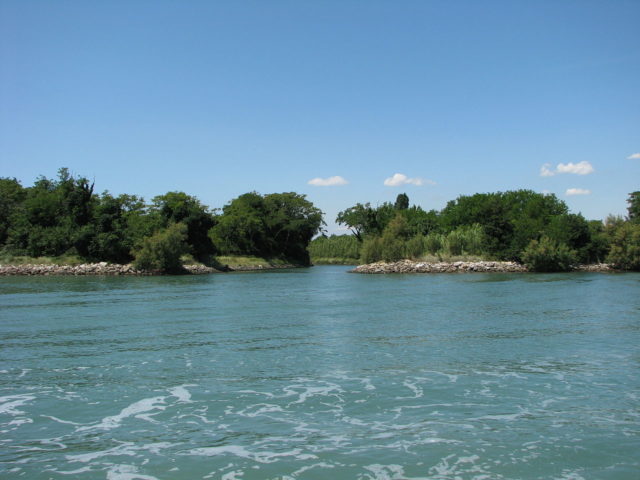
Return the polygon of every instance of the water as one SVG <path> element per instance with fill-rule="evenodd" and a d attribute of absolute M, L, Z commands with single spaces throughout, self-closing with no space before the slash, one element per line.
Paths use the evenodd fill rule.
<path fill-rule="evenodd" d="M 535 479 L 638 479 L 640 468 L 640 274 L 491 274 L 367 276 L 345 274 L 345 267 L 319 267 L 299 270 L 186 277 L 106 278 L 102 277 L 0 278 L 0 478 L 145 480 L 162 479 Z"/>

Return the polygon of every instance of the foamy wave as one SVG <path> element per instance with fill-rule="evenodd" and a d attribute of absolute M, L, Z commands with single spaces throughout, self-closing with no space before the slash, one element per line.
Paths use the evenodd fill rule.
<path fill-rule="evenodd" d="M 0 397 L 0 414 L 19 415 L 26 413 L 16 408 L 19 407 L 35 399 L 32 395 L 23 394 L 21 395 L 13 395 L 2 397 Z"/>
<path fill-rule="evenodd" d="M 129 465 L 116 465 L 109 469 L 106 476 L 107 480 L 158 480 L 158 478 L 153 476 L 147 475 L 139 474 L 137 468 L 133 466 Z"/>
<path fill-rule="evenodd" d="M 123 419 L 133 416 L 136 416 L 148 420 L 150 417 L 141 415 L 146 412 L 157 410 L 163 411 L 167 408 L 161 404 L 165 403 L 165 397 L 154 397 L 141 400 L 132 404 L 125 408 L 117 415 L 107 417 L 103 418 L 99 424 L 81 427 L 77 429 L 78 432 L 82 431 L 97 430 L 109 430 L 119 427 Z"/>
<path fill-rule="evenodd" d="M 193 449 L 187 452 L 186 455 L 203 456 L 216 456 L 228 454 L 243 458 L 250 459 L 260 463 L 272 463 L 276 461 L 281 457 L 293 457 L 299 460 L 304 460 L 317 459 L 318 457 L 312 454 L 303 454 L 301 449 L 296 449 L 286 452 L 271 452 L 267 451 L 251 452 L 244 447 L 239 445 L 228 445 L 217 447 L 208 447 Z"/>

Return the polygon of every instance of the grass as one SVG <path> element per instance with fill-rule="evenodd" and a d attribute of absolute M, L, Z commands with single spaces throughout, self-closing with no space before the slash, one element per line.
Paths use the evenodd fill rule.
<path fill-rule="evenodd" d="M 312 264 L 317 265 L 356 265 L 360 264 L 358 259 L 351 258 L 329 257 L 312 257 L 311 260 Z"/>
<path fill-rule="evenodd" d="M 230 256 L 217 256 L 214 260 L 217 265 L 221 266 L 227 266 L 232 269 L 245 268 L 265 268 L 291 265 L 293 262 L 275 258 L 271 259 L 253 256 Z M 215 267 L 216 265 L 210 265 Z"/>

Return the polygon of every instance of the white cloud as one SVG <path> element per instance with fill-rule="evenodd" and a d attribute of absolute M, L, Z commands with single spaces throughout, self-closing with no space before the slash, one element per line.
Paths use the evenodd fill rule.
<path fill-rule="evenodd" d="M 561 163 L 557 165 L 557 169 L 558 173 L 567 173 L 581 175 L 587 175 L 592 173 L 595 171 L 592 165 L 587 161 L 582 161 L 575 164 L 570 162 L 566 164 Z"/>
<path fill-rule="evenodd" d="M 575 188 L 571 188 L 567 189 L 565 194 L 568 196 L 581 195 L 587 195 L 591 194 L 591 191 L 587 189 Z"/>
<path fill-rule="evenodd" d="M 546 163 L 541 167 L 540 172 L 540 176 L 547 177 L 554 176 L 555 174 L 556 173 L 551 170 L 550 171 L 551 164 L 547 163 Z"/>
<path fill-rule="evenodd" d="M 566 164 L 560 163 L 557 166 L 555 170 L 550 170 L 551 164 L 545 163 L 540 170 L 540 176 L 546 177 L 550 177 L 558 174 L 569 173 L 569 174 L 586 175 L 593 173 L 595 170 L 591 164 L 587 161 L 582 161 L 575 164 L 571 162 Z"/>
<path fill-rule="evenodd" d="M 425 184 L 431 185 L 435 185 L 434 181 L 417 177 L 413 178 L 410 178 L 403 174 L 399 173 L 395 173 L 393 176 L 388 178 L 384 180 L 384 185 L 393 187 L 398 186 L 409 184 L 417 186 L 421 186 Z"/>
<path fill-rule="evenodd" d="M 309 185 L 318 186 L 339 186 L 348 184 L 347 180 L 340 176 L 332 176 L 324 179 L 319 177 L 309 180 L 308 183 Z"/>
<path fill-rule="evenodd" d="M 632 160 L 640 159 L 640 153 L 635 153 L 631 155 L 626 158 Z"/>

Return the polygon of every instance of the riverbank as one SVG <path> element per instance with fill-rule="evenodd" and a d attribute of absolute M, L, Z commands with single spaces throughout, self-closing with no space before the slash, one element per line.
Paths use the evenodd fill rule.
<path fill-rule="evenodd" d="M 529 271 L 526 266 L 515 262 L 483 261 L 467 262 L 458 261 L 456 262 L 427 262 L 408 260 L 402 260 L 397 262 L 378 262 L 369 264 L 361 265 L 350 271 L 351 273 L 372 274 L 415 273 L 488 273 L 492 272 L 499 273 L 524 273 Z M 574 271 L 604 272 L 613 270 L 609 264 L 593 264 L 575 266 Z"/>
<path fill-rule="evenodd" d="M 0 276 L 88 276 L 93 275 L 116 276 L 146 276 L 159 275 L 163 273 L 136 269 L 132 264 L 109 264 L 105 262 L 74 265 L 40 264 L 0 265 Z M 291 268 L 299 268 L 300 265 L 259 263 L 251 265 L 226 265 L 222 268 L 215 268 L 200 264 L 184 265 L 181 274 L 194 275 L 230 272 L 258 271 Z"/>

